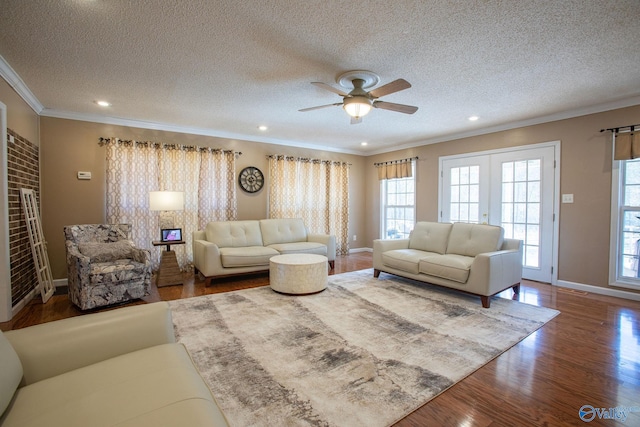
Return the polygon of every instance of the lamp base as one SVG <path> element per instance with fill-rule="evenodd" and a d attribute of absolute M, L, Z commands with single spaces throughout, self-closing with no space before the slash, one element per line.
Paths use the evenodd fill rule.
<path fill-rule="evenodd" d="M 174 215 L 172 211 L 161 211 L 159 220 L 159 224 L 161 229 L 169 229 L 174 228 L 175 223 L 175 219 Z"/>

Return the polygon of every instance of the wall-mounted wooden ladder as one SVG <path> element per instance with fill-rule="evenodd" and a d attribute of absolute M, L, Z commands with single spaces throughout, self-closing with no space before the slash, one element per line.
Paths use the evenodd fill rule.
<path fill-rule="evenodd" d="M 21 188 L 21 199 L 33 257 L 38 279 L 42 299 L 45 304 L 53 294 L 55 290 L 51 273 L 46 246 L 42 230 L 40 217 L 36 198 L 33 190 L 29 189 Z"/>

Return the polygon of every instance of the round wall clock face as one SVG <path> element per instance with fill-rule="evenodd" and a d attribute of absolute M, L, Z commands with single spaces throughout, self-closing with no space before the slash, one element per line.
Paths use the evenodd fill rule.
<path fill-rule="evenodd" d="M 264 177 L 262 173 L 258 168 L 250 166 L 243 169 L 238 176 L 238 180 L 239 184 L 243 190 L 250 193 L 254 193 L 260 190 L 264 183 Z"/>

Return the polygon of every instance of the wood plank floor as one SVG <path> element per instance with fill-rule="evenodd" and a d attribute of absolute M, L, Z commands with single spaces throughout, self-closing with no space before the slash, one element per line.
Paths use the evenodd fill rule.
<path fill-rule="evenodd" d="M 640 426 L 640 302 L 625 300 L 569 290 L 535 282 L 523 281 L 518 299 L 527 303 L 561 310 L 561 314 L 539 330 L 472 374 L 397 423 L 398 427 L 417 426 L 534 426 L 586 425 L 579 417 L 579 410 L 584 405 L 600 408 L 635 407 L 639 412 L 631 412 L 624 424 L 610 420 L 601 420 L 597 417 L 587 425 L 617 425 Z M 267 285 L 269 275 L 263 274 L 222 280 L 205 289 L 203 281 L 187 274 L 183 285 L 158 288 L 153 285 L 151 295 L 138 303 L 177 299 Z M 65 295 L 56 295 L 44 306 L 38 299 L 31 302 L 10 322 L 0 323 L 0 329 L 9 330 L 83 314 L 70 303 Z M 371 253 L 363 252 L 337 258 L 333 274 L 373 267 Z M 504 298 L 514 298 L 511 290 L 498 295 Z"/>

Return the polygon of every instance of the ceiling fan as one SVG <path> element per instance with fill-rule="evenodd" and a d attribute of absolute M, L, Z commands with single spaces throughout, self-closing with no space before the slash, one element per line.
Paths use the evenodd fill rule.
<path fill-rule="evenodd" d="M 366 91 L 365 89 L 372 87 L 379 83 L 380 79 L 376 74 L 369 71 L 359 70 L 355 71 L 349 71 L 339 76 L 336 80 L 341 86 L 349 89 L 354 88 L 347 93 L 326 83 L 318 82 L 311 82 L 315 86 L 333 92 L 343 97 L 343 102 L 336 103 L 301 109 L 298 111 L 305 112 L 335 106 L 342 105 L 344 110 L 351 116 L 351 124 L 356 124 L 362 122 L 362 117 L 369 113 L 372 107 L 409 114 L 415 113 L 418 109 L 418 107 L 401 104 L 386 102 L 377 99 L 383 96 L 394 93 L 411 87 L 410 83 L 403 79 L 398 79 L 370 91 Z"/>

